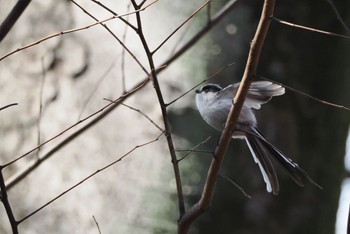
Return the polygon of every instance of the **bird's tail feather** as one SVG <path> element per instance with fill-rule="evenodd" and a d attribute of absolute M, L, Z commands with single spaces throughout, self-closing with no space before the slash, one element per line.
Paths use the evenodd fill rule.
<path fill-rule="evenodd" d="M 299 186 L 303 187 L 304 185 L 303 179 L 307 178 L 310 182 L 316 185 L 317 187 L 322 188 L 310 178 L 308 174 L 295 163 L 287 157 L 279 150 L 265 139 L 261 132 L 256 128 L 251 128 L 249 132 L 246 132 L 246 136 L 245 138 L 251 152 L 262 173 L 269 192 L 273 191 L 273 194 L 278 194 L 279 188 L 278 180 L 275 171 L 271 162 L 271 158 L 280 164 L 285 171 L 287 171 L 290 176 Z"/>

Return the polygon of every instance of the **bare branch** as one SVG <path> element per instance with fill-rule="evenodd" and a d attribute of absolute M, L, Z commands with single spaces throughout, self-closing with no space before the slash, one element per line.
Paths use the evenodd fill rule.
<path fill-rule="evenodd" d="M 327 0 L 335 14 L 338 21 L 339 21 L 346 31 L 349 36 L 350 34 L 350 30 L 349 28 L 345 23 L 339 13 L 332 0 Z"/>
<path fill-rule="evenodd" d="M 98 223 L 95 217 L 93 216 L 92 216 L 96 226 L 98 230 L 99 234 L 101 234 L 101 231 Z"/>
<path fill-rule="evenodd" d="M 272 17 L 270 18 L 277 22 L 282 24 L 297 28 L 313 32 L 323 34 L 330 36 L 340 37 L 346 39 L 350 39 L 350 36 L 348 36 L 331 32 L 321 30 L 296 24 L 292 23 L 279 19 L 275 17 Z"/>
<path fill-rule="evenodd" d="M 39 111 L 37 123 L 37 145 L 40 145 L 41 139 L 41 123 L 43 108 L 43 93 L 46 76 L 46 73 L 44 64 L 44 60 L 42 58 L 42 76 L 40 88 L 39 95 Z M 36 156 L 38 159 L 39 155 L 40 149 L 39 147 L 36 153 Z"/>
<path fill-rule="evenodd" d="M 102 75 L 98 79 L 93 87 L 93 89 L 90 93 L 88 97 L 85 101 L 78 116 L 78 121 L 80 120 L 82 115 L 86 108 L 89 103 L 103 81 L 112 70 L 115 64 L 115 61 L 113 61 Z M 123 94 L 127 93 L 128 92 L 124 91 Z"/>
<path fill-rule="evenodd" d="M 118 15 L 118 14 L 109 8 L 105 6 L 105 5 L 100 2 L 95 0 L 91 0 L 91 1 L 108 11 L 114 15 Z M 124 22 L 124 23 L 135 31 L 138 29 L 127 20 L 121 17 L 120 20 Z M 129 7 L 128 5 L 128 9 L 129 11 Z M 129 16 L 128 14 L 127 16 Z"/>
<path fill-rule="evenodd" d="M 13 8 L 9 14 L 0 26 L 0 42 L 5 38 L 8 33 L 12 28 L 24 11 L 28 6 L 30 4 L 31 0 L 18 0 L 16 4 Z"/>
<path fill-rule="evenodd" d="M 211 79 L 212 79 L 218 75 L 223 71 L 229 67 L 235 64 L 235 62 L 228 64 L 223 67 L 220 69 L 215 73 L 206 79 L 205 79 L 201 82 L 190 89 L 176 98 L 172 101 L 166 104 L 167 106 L 171 105 L 175 102 L 179 100 L 181 98 L 189 93 L 202 84 L 207 81 Z"/>
<path fill-rule="evenodd" d="M 252 196 L 248 194 L 244 191 L 244 189 L 231 179 L 227 177 L 222 175 L 218 175 L 219 178 L 222 178 L 228 181 L 229 182 L 241 191 L 244 196 L 248 198 L 252 198 Z"/>
<path fill-rule="evenodd" d="M 261 16 L 257 30 L 252 42 L 243 77 L 234 100 L 235 105 L 232 105 L 223 131 L 218 145 L 215 151 L 215 156 L 213 159 L 209 169 L 206 182 L 202 194 L 201 199 L 178 221 L 178 234 L 183 234 L 187 233 L 192 223 L 206 210 L 210 207 L 216 184 L 216 180 L 219 173 L 220 166 L 234 131 L 234 126 L 238 118 L 251 82 L 255 74 L 263 44 L 270 24 L 271 17 L 273 14 L 275 0 L 265 0 Z"/>
<path fill-rule="evenodd" d="M 12 106 L 18 105 L 18 103 L 11 103 L 13 104 L 9 104 L 5 106 L 1 107 L 0 106 L 0 111 L 1 111 Z"/>
<path fill-rule="evenodd" d="M 208 23 L 184 45 L 166 61 L 156 69 L 157 73 L 161 72 L 163 69 L 173 62 L 180 56 L 189 49 L 201 38 L 213 27 L 224 18 L 227 14 L 233 10 L 239 0 L 231 0 L 225 4 L 225 6 L 220 9 L 213 17 L 210 22 L 211 23 Z"/>
<path fill-rule="evenodd" d="M 155 50 L 151 52 L 153 54 L 157 52 L 173 35 L 181 28 L 190 20 L 200 11 L 210 2 L 212 1 L 210 0 L 208 0 L 205 2 L 196 10 L 181 24 L 162 42 Z"/>
<path fill-rule="evenodd" d="M 300 94 L 307 97 L 320 103 L 326 105 L 350 111 L 350 108 L 345 106 L 332 103 L 315 97 L 306 93 L 291 87 L 281 83 L 275 81 L 261 76 L 254 76 L 256 77 L 265 80 L 270 81 L 274 83 L 278 84 L 286 88 L 287 89 Z"/>
<path fill-rule="evenodd" d="M 5 184 L 3 175 L 2 170 L 5 167 L 0 167 L 0 184 L 1 194 L 0 199 L 3 204 L 12 229 L 12 233 L 14 234 L 18 234 L 18 223 L 15 219 L 11 206 L 8 199 L 7 192 Z"/>
<path fill-rule="evenodd" d="M 97 170 L 93 173 L 83 179 L 79 182 L 63 192 L 37 209 L 29 214 L 18 221 L 18 224 L 29 218 L 49 205 L 63 196 L 75 188 L 82 184 L 96 175 L 121 161 L 128 156 L 134 151 L 140 148 L 155 142 L 159 140 L 159 138 L 164 134 L 162 133 L 159 135 L 154 139 L 145 143 L 136 146 L 120 157 L 116 160 L 101 168 Z"/>
<path fill-rule="evenodd" d="M 212 137 L 210 136 L 206 138 L 206 139 L 199 143 L 191 149 L 189 150 L 188 151 L 184 156 L 177 160 L 179 161 L 176 162 L 179 162 L 184 159 L 193 152 L 195 152 L 196 149 L 200 146 L 204 144 L 209 141 L 209 139 Z M 178 151 L 177 149 L 176 151 Z"/>
<path fill-rule="evenodd" d="M 148 120 L 158 129 L 162 132 L 166 131 L 163 129 L 158 125 L 147 115 L 140 110 L 132 107 L 124 103 L 122 103 L 120 104 L 128 108 L 137 112 L 143 116 Z"/>

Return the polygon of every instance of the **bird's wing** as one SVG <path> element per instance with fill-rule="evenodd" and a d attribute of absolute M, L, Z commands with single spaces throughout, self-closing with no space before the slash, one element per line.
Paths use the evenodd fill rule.
<path fill-rule="evenodd" d="M 246 97 L 245 104 L 247 107 L 256 109 L 260 109 L 261 105 L 267 102 L 274 96 L 278 96 L 283 95 L 285 92 L 285 88 L 277 84 L 267 81 L 254 81 L 256 82 L 252 82 L 247 95 Z M 240 83 L 236 83 L 226 87 L 221 91 L 225 97 L 229 98 L 233 98 L 234 95 L 236 95 Z"/>

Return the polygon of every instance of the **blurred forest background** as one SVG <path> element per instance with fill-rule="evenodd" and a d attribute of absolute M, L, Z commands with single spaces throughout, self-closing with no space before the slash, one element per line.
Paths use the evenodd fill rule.
<path fill-rule="evenodd" d="M 164 136 L 157 138 L 161 132 L 139 113 L 125 106 L 120 106 L 107 117 L 60 150 L 7 192 L 16 217 L 20 219 L 94 172 L 122 156 L 137 146 L 155 140 L 152 144 L 137 148 L 121 161 L 91 178 L 19 225 L 20 233 L 98 233 L 93 217 L 97 220 L 102 233 L 176 233 L 178 215 L 177 198 L 172 167 Z M 319 189 L 309 182 L 301 189 L 279 169 L 280 193 L 277 197 L 267 193 L 259 170 L 243 141 L 232 141 L 219 175 L 237 182 L 253 198 L 247 198 L 226 179 L 219 177 L 212 206 L 192 226 L 190 233 L 248 234 L 253 233 L 303 234 L 310 233 L 327 234 L 335 232 L 335 224 L 342 181 L 346 176 L 344 160 L 349 123 L 349 111 L 328 106 L 287 89 L 286 95 L 273 99 L 259 111 L 258 118 L 260 128 L 270 141 L 306 171 L 324 190 Z M 115 99 L 145 78 L 142 70 L 113 37 L 100 25 L 88 29 L 56 37 L 0 60 L 0 107 L 15 102 L 20 104 L 0 112 L 0 165 L 4 164 L 21 155 L 85 117 L 108 104 L 104 98 Z M 350 107 L 350 44 L 348 39 L 337 38 L 291 27 L 272 21 L 259 63 L 257 75 L 271 79 L 321 99 Z M 241 80 L 250 46 L 261 13 L 262 1 L 238 1 L 230 13 L 226 16 L 181 57 L 165 68 L 159 77 L 164 98 L 169 102 L 229 64 L 233 64 L 223 70 L 210 81 L 225 86 Z M 96 22 L 70 1 L 62 0 L 39 1 L 33 0 L 14 27 L 0 45 L 0 57 L 22 46 L 54 33 L 91 24 Z M 198 149 L 210 152 L 214 150 L 220 135 L 202 120 L 194 105 L 194 92 L 190 92 L 168 108 L 170 121 L 176 149 L 190 149 L 210 136 L 212 137 Z M 147 38 L 151 48 L 155 48 L 204 1 L 168 1 L 160 0 L 141 13 Z M 293 1 L 276 1 L 275 17 L 298 24 L 350 36 L 340 23 L 328 0 L 313 2 L 297 0 Z M 197 202 L 201 193 L 212 154 L 198 151 L 189 155 L 179 163 L 187 208 Z M 208 11 L 203 9 L 155 54 L 156 66 L 160 65 L 207 23 Z M 123 103 L 141 111 L 163 128 L 159 107 L 151 82 Z M 118 19 L 106 23 L 142 63 L 146 65 L 146 58 L 136 34 Z M 81 127 L 78 126 L 21 160 L 2 170 L 7 180 L 34 161 L 46 154 L 70 134 Z M 333 0 L 334 4 L 345 23 L 350 27 L 350 0 Z M 108 18 L 111 14 L 91 1 L 80 1 L 81 5 L 99 19 Z M 100 1 L 120 14 L 133 11 L 127 1 Z M 0 233 L 12 233 L 5 210 L 0 207 Z M 2 22 L 16 1 L 0 0 L 0 18 Z M 210 6 L 210 14 L 214 15 L 228 1 L 214 0 Z M 132 14 L 124 18 L 135 24 L 135 18 Z M 178 159 L 186 153 L 178 151 Z"/>

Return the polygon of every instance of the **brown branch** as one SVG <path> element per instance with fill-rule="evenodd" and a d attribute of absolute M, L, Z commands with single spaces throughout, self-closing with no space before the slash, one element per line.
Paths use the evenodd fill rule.
<path fill-rule="evenodd" d="M 95 217 L 93 216 L 92 216 L 95 224 L 98 230 L 99 234 L 102 234 L 98 223 Z"/>
<path fill-rule="evenodd" d="M 317 33 L 324 34 L 330 36 L 340 37 L 346 39 L 350 39 L 350 36 L 348 36 L 331 32 L 321 30 L 313 28 L 300 25 L 292 23 L 279 19 L 275 17 L 272 17 L 270 18 L 277 22 L 285 25 L 301 29 Z"/>
<path fill-rule="evenodd" d="M 176 161 L 178 162 L 178 163 L 184 159 L 189 155 L 194 152 L 195 152 L 198 147 L 208 142 L 211 137 L 212 136 L 208 136 L 207 138 L 196 145 L 191 149 L 190 150 L 186 150 L 187 152 L 186 154 Z M 174 150 L 178 152 L 180 150 Z"/>
<path fill-rule="evenodd" d="M 205 2 L 198 8 L 183 22 L 169 35 L 167 37 L 164 41 L 160 43 L 160 44 L 156 49 L 152 51 L 152 54 L 156 53 L 174 34 L 180 29 L 190 20 L 200 11 L 208 4 L 212 1 L 210 0 L 208 0 Z"/>
<path fill-rule="evenodd" d="M 215 154 L 209 169 L 206 182 L 200 200 L 178 221 L 178 234 L 183 234 L 187 233 L 192 223 L 204 212 L 209 208 L 213 197 L 216 184 L 216 180 L 218 175 L 222 160 L 227 149 L 233 133 L 235 124 L 238 118 L 251 82 L 255 74 L 263 44 L 270 24 L 270 20 L 274 10 L 275 0 L 265 0 L 261 16 L 257 30 L 251 45 L 244 74 L 238 90 L 234 100 L 235 105 L 232 105 L 226 122 L 225 127 L 220 139 L 218 146 L 216 147 Z"/>
<path fill-rule="evenodd" d="M 0 199 L 3 204 L 8 218 L 12 229 L 12 233 L 14 234 L 18 234 L 18 223 L 15 219 L 11 206 L 8 199 L 7 192 L 4 179 L 2 169 L 5 167 L 0 167 L 0 188 L 1 190 Z"/>
<path fill-rule="evenodd" d="M 137 112 L 143 116 L 150 122 L 159 130 L 162 132 L 164 132 L 164 129 L 163 129 L 157 124 L 147 115 L 139 109 L 137 109 L 128 105 L 124 103 L 122 103 L 120 104 L 128 108 Z"/>
<path fill-rule="evenodd" d="M 227 177 L 222 175 L 218 175 L 219 178 L 222 178 L 226 180 L 230 183 L 235 187 L 240 190 L 245 197 L 250 199 L 251 198 L 253 197 L 246 192 L 245 191 L 243 188 L 234 181 L 231 179 Z"/>
<path fill-rule="evenodd" d="M 106 10 L 114 15 L 118 15 L 118 14 L 100 2 L 95 0 L 90 0 L 99 6 Z M 124 23 L 135 31 L 137 30 L 135 26 L 131 24 L 128 20 L 121 17 L 120 20 L 122 20 Z M 129 6 L 128 9 L 129 11 Z M 129 16 L 128 14 L 127 16 Z"/>
<path fill-rule="evenodd" d="M 311 95 L 306 93 L 299 90 L 286 85 L 270 79 L 260 76 L 254 76 L 256 77 L 265 80 L 270 81 L 274 83 L 278 84 L 284 87 L 289 90 L 307 97 L 322 104 L 330 106 L 337 108 L 343 109 L 349 111 L 350 111 L 350 108 L 345 106 L 329 102 L 315 97 Z"/>
<path fill-rule="evenodd" d="M 69 188 L 57 196 L 46 203 L 17 222 L 18 224 L 24 221 L 37 213 L 49 205 L 63 196 L 77 187 L 93 177 L 97 174 L 105 170 L 121 161 L 128 156 L 133 152 L 138 149 L 145 146 L 155 142 L 159 140 L 159 138 L 164 134 L 162 133 L 159 135 L 154 139 L 139 145 L 137 145 L 130 150 L 126 153 L 114 161 L 101 168 L 97 170 L 93 173 L 83 179 L 79 182 Z"/>
<path fill-rule="evenodd" d="M 31 0 L 18 0 L 16 4 L 13 8 L 9 14 L 0 26 L 0 42 L 5 38 L 8 33 L 12 28 L 24 11 L 28 6 L 30 4 Z"/>
<path fill-rule="evenodd" d="M 191 88 L 187 91 L 182 94 L 173 100 L 166 104 L 168 106 L 172 105 L 172 104 L 180 99 L 184 96 L 186 95 L 205 82 L 211 79 L 212 79 L 220 74 L 222 71 L 235 64 L 235 62 L 233 62 L 231 63 L 226 65 L 220 69 L 212 75 L 209 77 L 205 79 Z"/>
<path fill-rule="evenodd" d="M 157 73 L 158 73 L 166 67 L 173 62 L 180 56 L 189 49 L 200 39 L 213 27 L 219 22 L 230 12 L 233 10 L 239 0 L 231 0 L 225 4 L 213 17 L 210 22 L 209 22 L 199 31 L 184 45 L 166 61 L 161 65 L 157 68 Z"/>
<path fill-rule="evenodd" d="M 183 196 L 181 178 L 173 142 L 172 137 L 168 116 L 167 109 L 158 80 L 153 58 L 153 54 L 150 50 L 147 42 L 143 32 L 142 23 L 140 13 L 136 13 L 136 18 L 139 38 L 142 44 L 147 57 L 148 61 L 151 71 L 151 80 L 157 96 L 161 111 L 163 119 L 165 130 L 165 134 L 172 163 L 174 172 L 177 190 L 178 202 L 180 218 L 185 212 L 184 198 Z M 131 0 L 134 8 L 137 11 L 140 6 L 134 1 L 136 0 Z"/>

